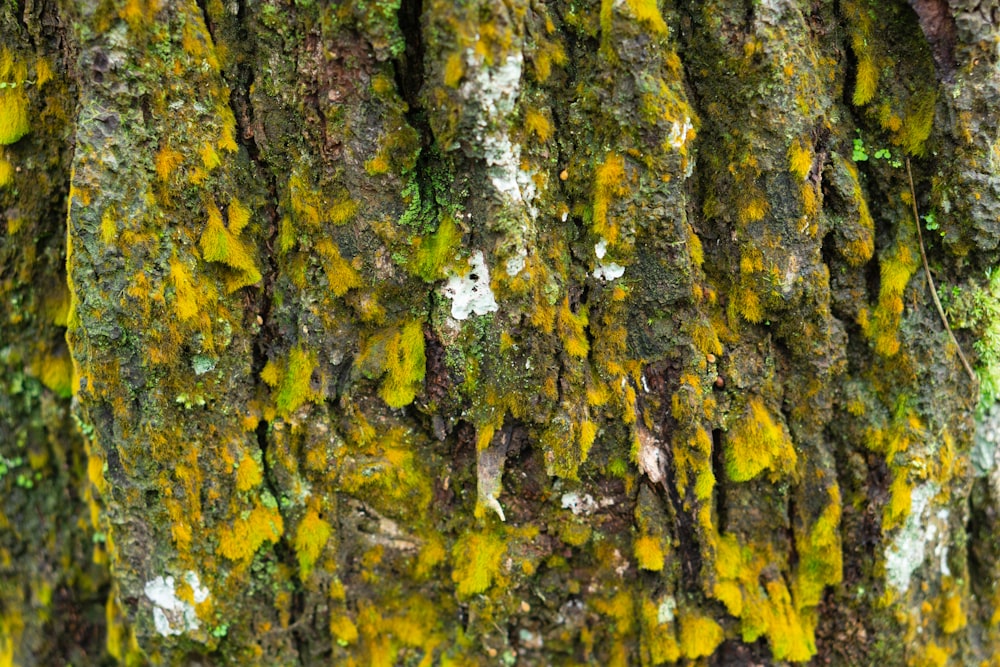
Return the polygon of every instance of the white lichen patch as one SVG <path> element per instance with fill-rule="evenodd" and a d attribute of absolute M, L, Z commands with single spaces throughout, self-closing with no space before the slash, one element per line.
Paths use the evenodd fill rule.
<path fill-rule="evenodd" d="M 525 268 L 527 255 L 527 249 L 522 247 L 518 249 L 514 256 L 507 260 L 505 267 L 508 276 L 515 277 Z"/>
<path fill-rule="evenodd" d="M 476 250 L 468 261 L 471 270 L 464 276 L 452 275 L 442 289 L 443 295 L 452 300 L 451 315 L 455 320 L 466 320 L 471 314 L 482 315 L 497 311 L 499 307 L 490 286 L 489 272 L 485 261 L 483 252 Z"/>
<path fill-rule="evenodd" d="M 482 56 L 469 48 L 465 53 L 467 76 L 459 91 L 467 103 L 467 108 L 474 110 L 472 120 L 474 141 L 465 151 L 486 161 L 487 173 L 501 203 L 510 209 L 518 212 L 524 223 L 504 230 L 508 237 L 507 242 L 514 246 L 517 254 L 526 253 L 534 228 L 533 224 L 539 214 L 534 204 L 537 194 L 535 175 L 522 160 L 521 145 L 511 140 L 509 129 L 513 121 L 520 90 L 524 59 L 521 51 L 515 48 L 497 66 L 488 66 Z M 508 273 L 514 277 L 525 266 L 513 259 L 508 261 Z M 518 271 L 510 272 L 519 266 Z"/>
<path fill-rule="evenodd" d="M 694 129 L 690 117 L 685 117 L 683 121 L 674 121 L 672 125 L 670 133 L 668 136 L 668 142 L 673 149 L 678 150 L 684 147 L 688 139 L 688 135 Z"/>
<path fill-rule="evenodd" d="M 598 265 L 593 274 L 593 277 L 607 281 L 613 280 L 622 276 L 625 271 L 624 267 L 613 262 L 604 263 L 600 261 L 607 255 L 607 244 L 606 240 L 602 238 L 595 245 L 595 254 L 598 261 Z"/>
<path fill-rule="evenodd" d="M 937 543 L 939 537 L 946 540 L 948 511 L 943 510 L 935 514 L 929 511 L 930 500 L 939 492 L 938 485 L 928 483 L 915 487 L 912 492 L 910 512 L 904 525 L 885 552 L 886 581 L 899 593 L 905 593 L 909 587 L 912 575 L 923 563 L 927 554 L 928 546 L 939 556 L 946 555 L 946 551 L 939 551 Z"/>
<path fill-rule="evenodd" d="M 621 277 L 625 271 L 625 267 L 613 262 L 605 264 L 602 263 L 598 265 L 593 274 L 594 277 L 605 281 L 610 281 Z"/>
<path fill-rule="evenodd" d="M 668 595 L 663 598 L 657 610 L 657 618 L 658 624 L 662 625 L 672 622 L 675 617 L 675 612 L 677 605 L 675 598 Z"/>
<path fill-rule="evenodd" d="M 581 495 L 576 492 L 566 492 L 561 497 L 561 505 L 563 509 L 569 509 L 575 516 L 584 515 L 589 515 L 597 509 L 598 505 L 590 494 Z"/>
<path fill-rule="evenodd" d="M 171 636 L 198 629 L 199 625 L 194 606 L 190 603 L 177 597 L 174 576 L 159 576 L 145 583 L 145 595 L 154 603 L 153 616 L 155 629 L 162 636 Z M 209 595 L 208 589 L 201 586 L 198 574 L 189 570 L 183 577 L 192 590 L 194 603 L 199 604 L 207 600 Z"/>

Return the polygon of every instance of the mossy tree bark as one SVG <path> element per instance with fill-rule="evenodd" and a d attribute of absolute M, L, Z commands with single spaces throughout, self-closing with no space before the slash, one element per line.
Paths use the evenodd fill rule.
<path fill-rule="evenodd" d="M 432 0 L 361 1 L 86 0 L 0 4 L 0 291 L 3 313 L 0 443 L 1 664 L 497 664 L 987 664 L 1000 646 L 1000 543 L 995 536 L 1000 485 L 989 419 L 937 313 L 923 272 L 917 224 L 925 224 L 930 267 L 944 290 L 982 280 L 999 259 L 997 8 L 969 0 L 878 1 Z M 981 367 L 987 351 L 969 330 L 958 341 Z M 905 161 L 912 161 L 917 208 L 932 219 L 915 220 Z"/>

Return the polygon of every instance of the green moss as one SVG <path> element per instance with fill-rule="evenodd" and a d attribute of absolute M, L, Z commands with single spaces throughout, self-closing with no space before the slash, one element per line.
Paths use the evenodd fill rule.
<path fill-rule="evenodd" d="M 413 261 L 408 265 L 414 274 L 426 282 L 432 282 L 445 278 L 445 269 L 458 251 L 462 238 L 462 232 L 451 217 L 446 217 L 441 220 L 436 231 L 432 234 L 417 238 L 414 243 Z"/>

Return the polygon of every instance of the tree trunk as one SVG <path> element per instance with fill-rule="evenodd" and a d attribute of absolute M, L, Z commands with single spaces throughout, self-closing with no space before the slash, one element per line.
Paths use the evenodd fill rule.
<path fill-rule="evenodd" d="M 2 299 L 0 458 L 0 664 L 613 665 L 707 664 L 988 665 L 1000 648 L 1000 469 L 994 463 L 1000 340 L 1000 146 L 994 120 L 1000 97 L 996 3 L 953 0 L 880 1 L 428 0 L 92 0 L 0 3 L 0 295 Z M 944 323 L 928 280 L 933 273 L 952 325 Z"/>

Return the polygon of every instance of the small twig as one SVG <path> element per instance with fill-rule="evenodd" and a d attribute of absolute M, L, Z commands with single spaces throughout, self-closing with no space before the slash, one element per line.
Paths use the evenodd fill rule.
<path fill-rule="evenodd" d="M 939 300 L 929 267 L 922 236 L 919 213 L 917 207 L 915 190 L 911 171 L 909 158 L 906 157 L 906 166 L 911 198 L 911 204 L 917 231 L 920 252 L 926 277 L 934 303 L 946 330 L 949 335 L 958 355 L 974 386 L 978 386 L 978 378 L 966 358 L 950 326 L 943 308 Z"/>

